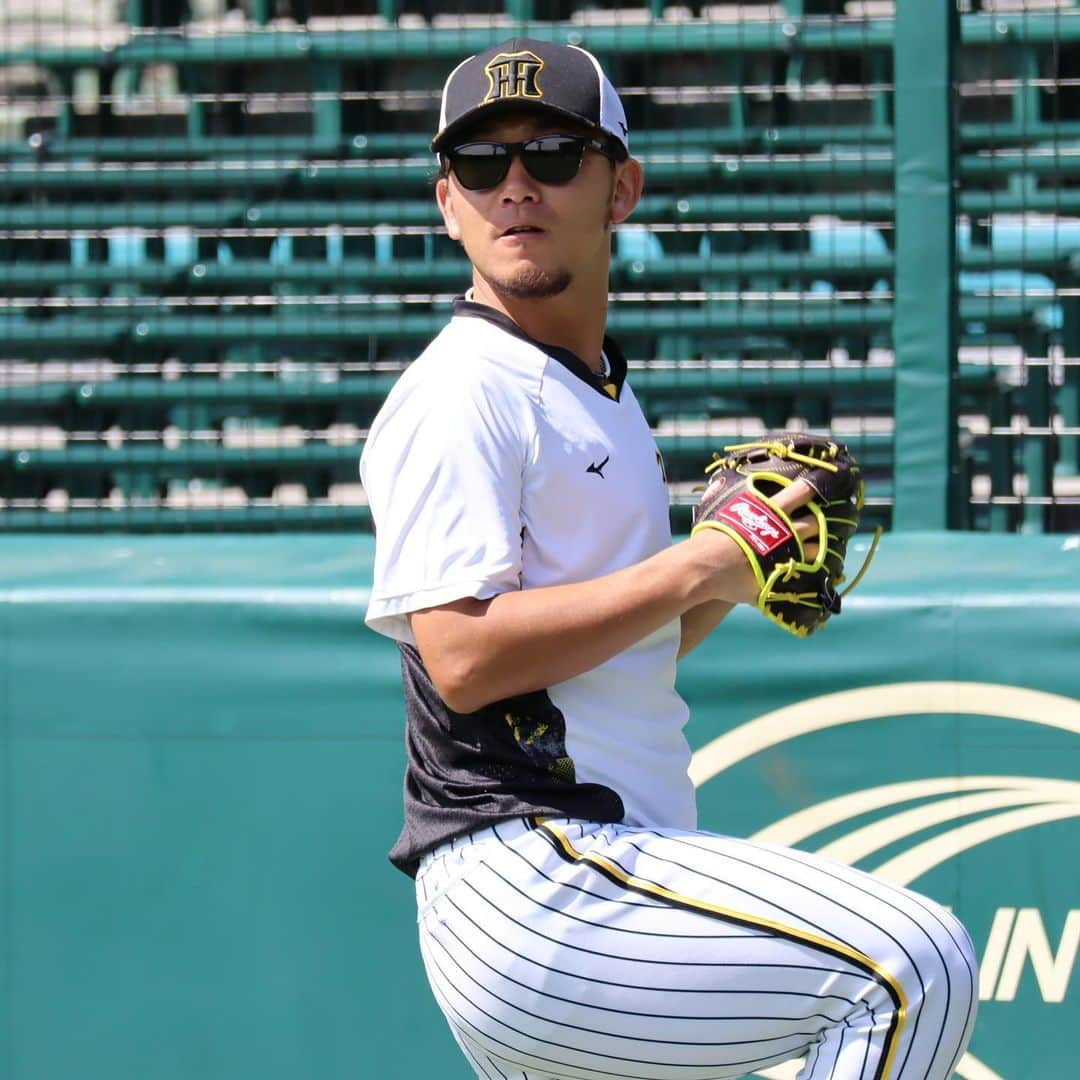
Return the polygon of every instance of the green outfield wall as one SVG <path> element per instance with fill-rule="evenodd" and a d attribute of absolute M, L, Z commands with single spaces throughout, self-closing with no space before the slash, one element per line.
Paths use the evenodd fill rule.
<path fill-rule="evenodd" d="M 399 826 L 403 726 L 396 650 L 362 625 L 373 548 L 369 537 L 276 535 L 252 537 L 33 537 L 0 543 L 0 1077 L 19 1080 L 464 1080 L 468 1074 L 426 989 L 416 948 L 412 886 L 384 858 Z M 960 1074 L 967 1080 L 1056 1080 L 1075 1075 L 1080 903 L 1080 537 L 907 533 L 886 535 L 870 575 L 826 632 L 799 642 L 750 611 L 740 610 L 680 668 L 704 827 L 798 844 L 911 884 L 954 908 L 970 929 L 982 962 L 980 1024 Z"/>

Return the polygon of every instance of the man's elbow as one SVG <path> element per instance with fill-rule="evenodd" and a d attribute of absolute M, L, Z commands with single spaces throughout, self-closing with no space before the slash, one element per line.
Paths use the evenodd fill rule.
<path fill-rule="evenodd" d="M 492 671 L 484 643 L 484 636 L 478 632 L 478 619 L 486 610 L 490 602 L 466 598 L 441 607 L 414 613 L 410 621 L 423 664 L 439 697 L 453 712 L 465 714 L 475 712 L 501 697 L 487 672 Z"/>
<path fill-rule="evenodd" d="M 495 698 L 484 693 L 482 681 L 470 664 L 444 665 L 437 671 L 428 671 L 435 689 L 446 706 L 455 713 L 468 714 L 478 711 L 486 705 L 491 703 Z"/>

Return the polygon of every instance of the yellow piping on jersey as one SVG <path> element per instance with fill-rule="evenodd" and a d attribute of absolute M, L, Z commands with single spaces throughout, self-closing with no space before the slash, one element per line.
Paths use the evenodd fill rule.
<path fill-rule="evenodd" d="M 900 1033 L 905 1025 L 908 1003 L 904 989 L 896 977 L 865 954 L 844 944 L 767 919 L 715 905 L 700 899 L 679 894 L 663 886 L 629 874 L 611 860 L 603 856 L 579 852 L 560 828 L 540 816 L 534 819 L 537 828 L 568 862 L 590 864 L 610 880 L 640 894 L 661 899 L 681 908 L 755 927 L 767 928 L 788 939 L 807 944 L 844 958 L 870 974 L 885 987 L 896 1007 L 893 1021 L 886 1035 L 886 1048 L 873 1080 L 887 1080 L 892 1074 L 892 1068 Z"/>

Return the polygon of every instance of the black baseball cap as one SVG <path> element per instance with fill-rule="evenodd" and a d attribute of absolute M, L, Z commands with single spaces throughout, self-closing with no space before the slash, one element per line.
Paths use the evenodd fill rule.
<path fill-rule="evenodd" d="M 594 56 L 580 47 L 527 38 L 512 38 L 464 60 L 450 74 L 443 88 L 439 130 L 430 147 L 436 154 L 452 144 L 463 129 L 480 119 L 513 109 L 528 108 L 548 111 L 603 133 L 613 141 L 617 156 L 624 157 L 629 153 L 628 132 L 624 108 L 614 88 Z"/>

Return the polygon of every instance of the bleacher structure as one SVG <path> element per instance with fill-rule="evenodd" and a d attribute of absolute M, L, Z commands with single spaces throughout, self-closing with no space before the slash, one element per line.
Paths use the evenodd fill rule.
<path fill-rule="evenodd" d="M 781 3 L 689 4 L 461 0 L 453 6 L 388 0 L 8 0 L 0 10 L 0 530 L 363 528 L 369 521 L 356 467 L 367 427 L 392 381 L 445 322 L 451 299 L 468 285 L 466 262 L 443 231 L 432 194 L 434 163 L 428 149 L 443 78 L 461 57 L 517 32 L 582 44 L 598 55 L 622 93 L 648 185 L 640 209 L 615 233 L 610 326 L 632 363 L 631 379 L 664 453 L 676 526 L 683 525 L 705 462 L 723 444 L 785 427 L 830 432 L 850 443 L 869 475 L 868 516 L 888 526 L 894 518 L 897 472 L 919 466 L 898 452 L 897 425 L 918 423 L 917 410 L 897 410 L 899 288 L 940 288 L 899 274 L 896 131 L 898 15 L 891 3 L 785 0 Z M 1080 9 L 1065 0 L 969 0 L 960 4 L 953 86 L 955 222 L 944 286 L 955 303 L 954 354 L 939 356 L 954 401 L 938 439 L 952 473 L 948 525 L 983 530 L 1076 531 L 1080 516 Z"/>

